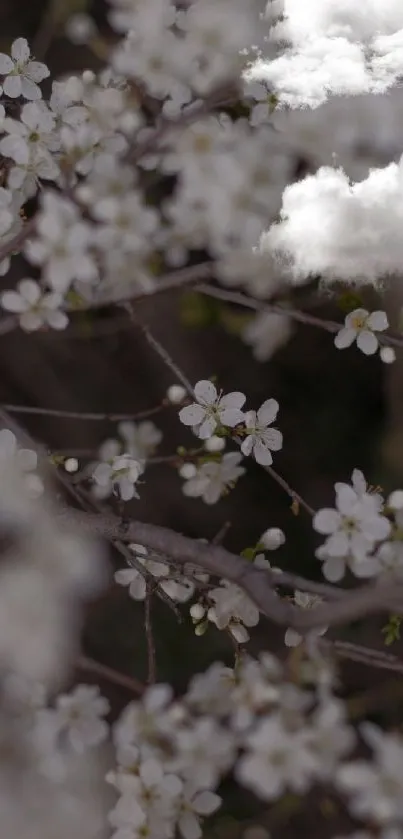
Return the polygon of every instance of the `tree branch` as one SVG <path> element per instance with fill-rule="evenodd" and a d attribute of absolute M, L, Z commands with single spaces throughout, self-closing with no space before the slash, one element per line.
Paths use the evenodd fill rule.
<path fill-rule="evenodd" d="M 219 300 L 247 308 L 259 312 L 263 312 L 284 315 L 295 321 L 323 329 L 331 333 L 337 333 L 343 326 L 343 324 L 321 318 L 299 310 L 278 304 L 267 303 L 256 299 L 241 292 L 235 292 L 202 283 L 196 285 L 195 289 L 202 294 L 215 298 Z M 380 344 L 403 347 L 403 338 L 396 337 L 388 333 L 386 334 L 377 333 L 377 338 Z"/>
<path fill-rule="evenodd" d="M 64 509 L 57 515 L 71 526 L 76 526 L 110 541 L 135 542 L 159 553 L 168 555 L 180 565 L 191 563 L 218 577 L 226 579 L 240 586 L 254 602 L 261 612 L 278 625 L 292 627 L 303 633 L 317 627 L 344 624 L 370 614 L 394 610 L 403 610 L 403 586 L 395 581 L 365 585 L 355 590 L 346 592 L 332 601 L 308 611 L 297 608 L 288 601 L 279 597 L 273 588 L 280 582 L 280 576 L 258 568 L 243 558 L 229 552 L 221 546 L 207 545 L 166 528 L 136 521 L 122 522 L 117 516 L 90 514 L 70 509 Z M 303 578 L 297 578 L 302 590 L 304 586 Z M 312 581 L 306 581 L 308 587 L 312 587 Z"/>

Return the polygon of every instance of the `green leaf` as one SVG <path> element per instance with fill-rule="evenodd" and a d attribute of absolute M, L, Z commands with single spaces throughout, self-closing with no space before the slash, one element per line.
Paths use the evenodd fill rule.
<path fill-rule="evenodd" d="M 340 309 L 347 314 L 354 310 L 363 306 L 363 301 L 361 297 L 356 291 L 347 290 L 338 297 L 337 304 Z"/>
<path fill-rule="evenodd" d="M 240 337 L 248 323 L 252 320 L 253 316 L 249 314 L 235 311 L 226 307 L 222 307 L 220 315 L 220 322 L 230 335 L 231 334 Z"/>
<path fill-rule="evenodd" d="M 241 556 L 248 560 L 249 561 L 253 561 L 256 555 L 256 547 L 248 547 L 241 551 Z"/>
<path fill-rule="evenodd" d="M 180 318 L 183 325 L 192 328 L 201 328 L 216 325 L 220 320 L 220 305 L 214 300 L 196 292 L 187 292 L 182 295 L 180 306 Z"/>
<path fill-rule="evenodd" d="M 385 645 L 390 646 L 396 641 L 400 640 L 400 629 L 402 618 L 402 616 L 394 614 L 390 616 L 388 623 L 382 628 L 382 634 L 385 636 L 384 641 Z"/>

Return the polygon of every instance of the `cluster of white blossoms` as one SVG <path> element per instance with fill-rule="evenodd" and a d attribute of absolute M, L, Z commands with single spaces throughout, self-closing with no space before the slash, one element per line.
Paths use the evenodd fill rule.
<path fill-rule="evenodd" d="M 313 523 L 315 530 L 326 537 L 325 542 L 316 550 L 316 555 L 323 563 L 322 569 L 325 578 L 334 583 L 342 579 L 348 568 L 357 578 L 393 576 L 400 578 L 403 571 L 402 524 L 403 496 L 400 490 L 393 492 L 386 502 L 380 493 L 368 487 L 362 473 L 356 469 L 352 476 L 352 486 L 344 483 L 335 483 L 336 497 L 335 508 L 320 509 L 314 516 Z"/>
<path fill-rule="evenodd" d="M 258 360 L 266 360 L 290 337 L 292 317 L 301 314 L 287 307 L 290 289 L 309 280 L 379 285 L 384 278 L 402 273 L 402 106 L 391 94 L 369 120 L 368 110 L 403 77 L 403 7 L 400 0 L 268 0 L 109 0 L 108 20 L 115 34 L 104 69 L 51 81 L 48 66 L 36 60 L 26 39 L 20 36 L 0 58 L 0 275 L 7 275 L 12 255 L 21 252 L 28 266 L 14 288 L 2 287 L 0 302 L 6 322 L 29 333 L 45 329 L 65 330 L 75 309 L 127 303 L 159 291 L 173 273 L 178 285 L 202 252 L 223 298 L 250 305 L 257 314 L 241 330 Z M 271 565 L 265 552 L 280 549 L 286 537 L 279 528 L 269 527 L 254 547 L 243 550 L 244 578 L 211 573 L 135 542 L 124 549 L 127 566 L 116 571 L 113 580 L 148 609 L 151 594 L 165 598 L 176 611 L 185 604 L 198 637 L 210 627 L 230 635 L 237 652 L 234 669 L 217 662 L 193 679 L 183 696 L 175 698 L 169 685 L 153 684 L 123 710 L 109 738 L 109 703 L 93 685 L 63 689 L 77 660 L 83 603 L 102 589 L 106 576 L 102 550 L 68 528 L 69 512 L 48 503 L 36 451 L 20 447 L 12 431 L 0 430 L 0 796 L 3 835 L 29 839 L 68 839 L 76 832 L 84 839 L 104 836 L 107 821 L 112 839 L 200 839 L 204 821 L 220 808 L 219 784 L 229 775 L 266 803 L 290 793 L 300 796 L 323 782 L 342 797 L 353 818 L 365 826 L 356 838 L 403 839 L 403 746 L 400 736 L 364 724 L 359 731 L 372 756 L 355 760 L 356 732 L 347 720 L 347 706 L 337 697 L 323 606 L 330 586 L 314 584 L 305 592 L 300 579 Z M 278 401 L 268 397 L 257 410 L 245 408 L 247 397 L 241 390 L 224 394 L 205 378 L 192 387 L 172 384 L 160 408 L 170 404 L 197 439 L 197 449 L 178 448 L 174 456 L 154 457 L 163 433 L 152 421 L 121 422 L 90 465 L 74 481 L 89 479 L 96 499 L 133 500 L 152 462 L 167 461 L 180 473 L 183 495 L 215 505 L 245 472 L 249 456 L 287 487 L 271 466 L 284 441 L 277 427 Z M 335 484 L 335 506 L 315 512 L 313 529 L 325 539 L 315 553 L 330 584 L 350 575 L 400 585 L 403 580 L 403 490 L 394 491 L 386 500 L 354 469 L 351 484 Z M 243 648 L 260 619 L 259 607 L 242 585 L 249 568 L 257 581 L 269 579 L 274 602 L 289 615 L 311 609 L 313 619 L 304 635 L 284 620 L 285 648 L 301 647 L 282 664 L 266 652 L 252 660 Z M 340 329 L 331 324 L 338 350 L 352 345 L 389 363 L 394 360 L 386 311 L 355 308 Z M 66 27 L 75 42 L 89 43 L 98 33 L 91 19 L 82 15 Z M 153 654 L 148 617 L 149 682 L 153 682 Z M 284 292 L 285 302 L 265 308 L 265 301 Z"/>
<path fill-rule="evenodd" d="M 140 702 L 132 702 L 125 710 L 114 728 L 117 768 L 106 777 L 118 791 L 119 799 L 110 816 L 114 837 L 146 835 L 172 837 L 176 828 L 184 839 L 199 839 L 203 817 L 215 812 L 222 802 L 215 790 L 234 762 L 237 780 L 266 800 L 276 800 L 287 790 L 301 793 L 309 789 L 316 780 L 331 777 L 343 758 L 351 752 L 355 742 L 354 732 L 346 722 L 343 706 L 330 692 L 321 700 L 320 693 L 287 683 L 281 664 L 269 654 L 263 654 L 258 661 L 245 656 L 234 671 L 218 662 L 193 678 L 182 700 L 173 700 L 169 685 L 158 685 L 148 689 Z"/>
<path fill-rule="evenodd" d="M 183 493 L 190 497 L 201 497 L 206 504 L 214 504 L 234 486 L 239 477 L 245 473 L 242 455 L 252 455 L 258 464 L 269 466 L 273 461 L 272 452 L 281 450 L 283 437 L 280 431 L 271 427 L 280 407 L 275 399 L 267 399 L 257 411 L 242 411 L 247 396 L 239 391 L 224 395 L 218 392 L 214 384 L 208 380 L 202 380 L 196 383 L 194 390 L 195 402 L 181 408 L 178 416 L 184 425 L 191 427 L 196 436 L 203 441 L 205 451 L 202 455 L 195 458 L 196 462 L 185 462 L 179 466 L 179 473 L 184 480 Z M 115 493 L 123 502 L 139 497 L 137 485 L 152 455 L 162 439 L 162 433 L 150 420 L 137 423 L 123 421 L 118 424 L 119 439 L 109 437 L 99 448 L 99 460 L 90 467 L 93 483 L 93 491 L 97 498 L 104 499 Z M 223 452 L 226 444 L 225 429 L 234 430 L 234 438 L 239 444 L 241 452 Z M 177 392 L 172 390 L 172 403 L 185 401 L 186 391 L 180 387 Z"/>
<path fill-rule="evenodd" d="M 283 440 L 281 432 L 271 426 L 277 415 L 279 406 L 275 399 L 266 400 L 257 412 L 252 410 L 246 412 L 242 410 L 246 400 L 246 395 L 238 391 L 227 394 L 218 393 L 214 384 L 208 380 L 199 380 L 194 389 L 195 402 L 182 408 L 179 413 L 180 420 L 185 426 L 190 426 L 198 438 L 205 441 L 211 438 L 217 431 L 223 433 L 227 429 L 235 429 L 234 434 L 235 439 L 239 439 L 242 455 L 252 455 L 259 464 L 267 466 L 273 462 L 272 453 L 281 449 Z M 193 496 L 202 495 L 207 503 L 215 503 L 223 492 L 218 490 L 221 483 L 222 490 L 245 470 L 239 465 L 242 458 L 238 453 L 226 453 L 219 462 L 203 463 L 193 475 L 189 475 L 189 480 L 184 493 Z"/>
<path fill-rule="evenodd" d="M 146 548 L 142 545 L 132 543 L 128 546 L 133 555 L 133 559 L 129 561 L 129 567 L 116 571 L 114 577 L 118 585 L 127 586 L 130 597 L 138 601 L 145 600 L 148 590 L 161 589 L 171 600 L 181 603 L 185 602 L 193 596 L 197 582 L 208 583 L 209 575 L 189 566 L 185 567 L 183 575 L 180 573 L 161 556 L 155 553 L 150 554 Z"/>
<path fill-rule="evenodd" d="M 162 439 L 162 433 L 153 422 L 146 420 L 137 423 L 125 420 L 118 423 L 117 430 L 118 438 L 108 438 L 100 447 L 98 454 L 99 461 L 89 466 L 93 481 L 93 492 L 97 498 L 104 499 L 114 493 L 124 502 L 138 497 L 137 482 L 145 469 L 149 458 L 155 451 Z"/>

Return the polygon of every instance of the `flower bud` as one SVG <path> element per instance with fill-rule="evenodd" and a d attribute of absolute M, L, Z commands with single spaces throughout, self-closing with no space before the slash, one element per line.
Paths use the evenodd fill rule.
<path fill-rule="evenodd" d="M 185 479 L 187 479 L 187 480 L 192 478 L 196 475 L 197 471 L 196 466 L 192 463 L 185 463 L 180 467 L 179 472 L 180 476 Z"/>
<path fill-rule="evenodd" d="M 194 603 L 190 608 L 190 614 L 193 619 L 198 621 L 202 619 L 203 618 L 205 614 L 205 610 L 201 603 Z"/>
<path fill-rule="evenodd" d="M 259 542 L 263 545 L 265 549 L 270 550 L 275 550 L 279 548 L 285 541 L 285 536 L 282 530 L 278 528 L 268 528 L 263 534 L 260 538 Z"/>
<path fill-rule="evenodd" d="M 204 448 L 208 451 L 212 453 L 214 452 L 218 452 L 222 451 L 225 447 L 226 443 L 225 439 L 216 435 L 214 435 L 208 439 L 204 443 Z"/>
<path fill-rule="evenodd" d="M 169 401 L 173 404 L 179 404 L 183 402 L 186 396 L 186 391 L 184 387 L 180 385 L 173 385 L 168 388 L 166 395 Z"/>

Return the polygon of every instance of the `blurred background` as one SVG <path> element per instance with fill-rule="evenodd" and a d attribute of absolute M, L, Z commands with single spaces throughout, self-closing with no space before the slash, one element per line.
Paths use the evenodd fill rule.
<path fill-rule="evenodd" d="M 376 358 L 365 358 L 355 347 L 338 353 L 330 333 L 302 324 L 293 325 L 291 336 L 279 347 L 265 334 L 266 352 L 247 345 L 242 336 L 252 317 L 237 309 L 190 294 L 176 293 L 140 303 L 138 313 L 192 381 L 214 375 L 223 391 L 244 390 L 251 409 L 273 396 L 281 405 L 277 424 L 284 434 L 284 448 L 275 459 L 276 470 L 315 508 L 332 504 L 334 481 L 349 481 L 353 468 L 361 468 L 369 482 L 387 491 L 403 484 L 403 360 L 398 350 L 395 365 L 384 365 Z M 138 331 L 113 307 L 90 313 L 77 313 L 66 332 L 24 334 L 20 329 L 0 337 L 0 402 L 62 410 L 134 413 L 159 405 L 173 379 Z M 225 546 L 236 553 L 255 543 L 267 527 L 281 527 L 287 541 L 273 556 L 273 564 L 319 580 L 320 566 L 313 553 L 316 543 L 309 516 L 292 512 L 288 495 L 253 462 L 235 490 L 213 507 L 183 496 L 178 471 L 165 464 L 149 467 L 139 500 L 131 503 L 129 513 L 143 521 L 158 523 L 195 537 L 213 538 L 228 521 Z M 378 100 L 362 98 L 331 103 L 313 113 L 282 114 L 277 122 L 295 179 L 337 159 L 356 180 L 366 176 L 369 168 L 398 158 L 403 144 L 403 100 L 399 92 Z M 37 59 L 47 62 L 53 78 L 102 65 L 100 43 L 113 37 L 107 25 L 107 4 L 101 0 L 53 0 L 0 0 L 0 51 L 7 52 L 14 37 L 26 36 Z M 83 642 L 87 655 L 120 671 L 145 680 L 146 662 L 143 606 L 129 599 L 126 591 L 112 584 L 104 596 L 89 609 Z M 257 822 L 269 828 L 273 836 L 286 836 L 335 833 L 345 822 L 339 803 L 316 791 L 302 809 L 298 800 L 287 796 L 267 813 L 252 795 L 240 794 L 228 783 L 226 806 L 210 833 L 228 839 L 242 835 L 246 826 Z M 169 680 L 180 693 L 192 675 L 216 659 L 231 662 L 234 653 L 226 635 L 211 628 L 203 638 L 196 638 L 186 607 L 181 626 L 166 605 L 157 600 L 153 607 L 159 681 Z M 402 685 L 388 674 L 347 663 L 342 666 L 343 692 L 353 703 L 356 715 L 401 724 Z M 116 436 L 115 424 L 29 415 L 19 418 L 34 438 L 55 452 L 87 450 L 94 453 L 106 438 Z M 316 296 L 311 289 L 299 291 L 295 305 L 324 318 L 342 321 L 346 312 L 363 303 L 367 308 L 385 308 L 393 328 L 399 328 L 403 285 L 397 277 L 390 290 L 363 290 Z M 91 47 L 73 44 L 65 35 L 66 20 L 76 11 L 91 14 L 102 36 Z M 164 435 L 157 454 L 172 454 L 185 439 L 173 406 L 159 413 L 154 422 Z M 365 621 L 336 636 L 381 648 L 384 619 Z M 262 620 L 249 645 L 252 653 L 264 647 L 283 656 L 283 632 Z M 0 279 L 2 288 L 8 288 L 27 273 L 22 258 L 15 258 L 9 276 Z M 130 696 L 106 684 L 100 684 L 117 712 Z M 277 156 L 273 153 L 273 176 L 277 189 L 281 178 Z M 111 557 L 115 569 L 122 564 L 119 555 Z M 402 653 L 399 641 L 391 651 Z"/>

